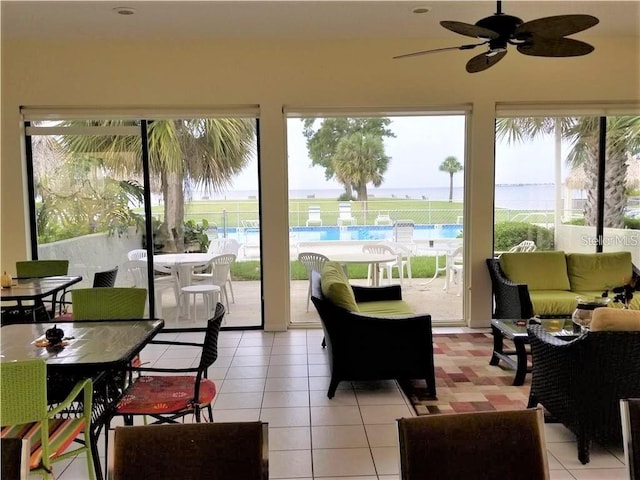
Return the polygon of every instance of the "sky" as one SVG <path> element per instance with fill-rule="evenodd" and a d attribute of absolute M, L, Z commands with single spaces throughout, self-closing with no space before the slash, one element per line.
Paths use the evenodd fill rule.
<path fill-rule="evenodd" d="M 385 152 L 391 159 L 381 188 L 417 188 L 449 186 L 449 174 L 437 170 L 447 156 L 454 156 L 462 163 L 464 159 L 464 115 L 454 116 L 408 117 L 392 117 L 391 130 L 396 134 L 396 138 L 384 138 Z M 499 143 L 496 149 L 496 184 L 537 184 L 554 182 L 554 139 L 550 136 L 545 139 L 533 141 L 523 144 L 510 145 Z M 289 165 L 289 190 L 327 188 L 342 188 L 338 182 L 325 180 L 323 167 L 312 167 L 306 146 L 306 140 L 302 133 L 302 119 L 289 119 L 287 125 L 287 142 Z M 234 181 L 233 190 L 257 190 L 257 162 L 254 158 L 251 163 Z M 463 174 L 456 174 L 454 178 L 454 186 L 463 187 Z M 370 192 L 374 193 L 375 189 L 371 188 Z"/>

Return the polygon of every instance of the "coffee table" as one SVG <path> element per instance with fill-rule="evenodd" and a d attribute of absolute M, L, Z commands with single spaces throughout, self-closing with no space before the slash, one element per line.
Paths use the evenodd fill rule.
<path fill-rule="evenodd" d="M 572 319 L 534 319 L 530 320 L 500 319 L 491 319 L 491 327 L 494 341 L 494 345 L 490 365 L 498 365 L 500 360 L 516 371 L 513 383 L 514 387 L 524 384 L 526 373 L 531 371 L 527 361 L 529 350 L 526 346 L 529 342 L 527 327 L 528 322 L 540 323 L 550 333 L 559 338 L 569 340 L 574 338 L 579 334 L 574 331 Z M 512 341 L 515 349 L 504 349 L 504 338 Z"/>

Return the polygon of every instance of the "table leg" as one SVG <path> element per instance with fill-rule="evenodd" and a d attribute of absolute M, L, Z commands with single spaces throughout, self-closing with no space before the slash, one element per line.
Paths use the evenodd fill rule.
<path fill-rule="evenodd" d="M 516 373 L 513 384 L 514 386 L 518 386 L 523 385 L 527 371 L 527 354 L 525 346 L 525 337 L 515 337 L 513 341 L 516 351 L 517 364 L 516 365 Z"/>
<path fill-rule="evenodd" d="M 379 286 L 379 264 L 375 262 L 371 264 L 372 270 L 372 280 L 373 286 Z"/>
<path fill-rule="evenodd" d="M 489 364 L 495 366 L 499 364 L 500 357 L 503 353 L 504 344 L 503 343 L 503 336 L 499 329 L 493 326 L 492 327 L 493 341 L 494 343 L 492 355 Z"/>

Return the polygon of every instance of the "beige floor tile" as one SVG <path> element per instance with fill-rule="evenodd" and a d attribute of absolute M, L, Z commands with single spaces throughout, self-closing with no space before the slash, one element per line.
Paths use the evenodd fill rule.
<path fill-rule="evenodd" d="M 395 424 L 385 424 L 365 425 L 365 429 L 368 440 L 371 447 L 397 447 L 398 442 L 397 437 L 397 425 Z"/>
<path fill-rule="evenodd" d="M 399 390 L 369 391 L 356 389 L 355 391 L 358 402 L 358 404 L 363 406 L 368 405 L 406 405 L 406 401 L 405 398 Z"/>
<path fill-rule="evenodd" d="M 307 354 L 307 345 L 274 345 L 271 350 L 272 355 L 290 355 Z"/>
<path fill-rule="evenodd" d="M 274 377 L 266 379 L 265 387 L 265 391 L 295 391 L 293 390 L 305 391 L 309 391 L 309 382 L 307 378 L 303 377 Z"/>
<path fill-rule="evenodd" d="M 626 470 L 618 468 L 619 469 L 596 469 L 574 470 L 568 470 L 576 480 L 627 480 L 628 478 Z"/>
<path fill-rule="evenodd" d="M 235 356 L 247 356 L 266 355 L 270 355 L 271 351 L 271 346 L 246 346 L 242 347 L 238 347 Z"/>
<path fill-rule="evenodd" d="M 311 435 L 308 427 L 272 427 L 270 424 L 269 429 L 269 447 L 270 451 L 287 450 L 311 450 Z"/>
<path fill-rule="evenodd" d="M 326 354 L 319 354 L 313 353 L 315 354 L 308 354 L 308 363 L 311 365 L 327 364 L 328 362 L 328 358 Z"/>
<path fill-rule="evenodd" d="M 265 378 L 267 375 L 268 366 L 246 366 L 244 367 L 229 367 L 226 378 L 234 379 L 245 378 Z"/>
<path fill-rule="evenodd" d="M 230 367 L 256 366 L 268 366 L 270 361 L 270 355 L 248 355 L 246 356 L 238 356 L 234 357 L 231 363 Z"/>
<path fill-rule="evenodd" d="M 214 406 L 219 409 L 238 409 L 247 408 L 254 409 L 261 408 L 264 392 L 241 392 L 239 393 L 219 393 L 214 400 L 215 401 Z"/>
<path fill-rule="evenodd" d="M 218 385 L 218 392 L 221 393 L 252 392 L 263 392 L 265 388 L 266 378 L 256 378 L 254 379 L 225 379 L 219 387 Z"/>
<path fill-rule="evenodd" d="M 550 480 L 575 480 L 575 478 L 569 471 L 565 470 L 551 470 L 550 473 Z"/>
<path fill-rule="evenodd" d="M 548 423 L 544 425 L 545 435 L 545 440 L 547 443 L 560 442 L 575 442 L 575 435 L 563 425 L 559 423 Z"/>
<path fill-rule="evenodd" d="M 595 443 L 592 444 L 590 450 L 590 461 L 587 465 L 582 465 L 577 456 L 577 448 L 575 443 L 553 443 L 547 444 L 547 448 L 560 463 L 564 468 L 571 471 L 575 470 L 596 469 L 610 469 L 623 468 L 624 464 L 612 454 Z"/>
<path fill-rule="evenodd" d="M 256 421 L 260 420 L 260 409 L 215 409 L 214 406 L 213 415 L 214 422 L 243 422 Z"/>
<path fill-rule="evenodd" d="M 415 416 L 414 415 L 407 405 L 371 405 L 369 406 L 362 406 L 361 408 L 362 417 L 365 424 L 383 424 L 394 423 L 398 418 Z"/>
<path fill-rule="evenodd" d="M 341 476 L 368 475 L 375 475 L 375 469 L 369 448 L 348 448 L 346 449 L 314 449 L 312 452 L 314 477 Z"/>
<path fill-rule="evenodd" d="M 330 376 L 331 373 L 330 368 L 327 364 L 310 364 L 308 367 L 309 373 L 309 377 L 323 377 Z"/>
<path fill-rule="evenodd" d="M 316 449 L 331 448 L 329 449 L 343 448 L 368 447 L 368 442 L 363 425 L 350 425 L 346 426 L 312 426 L 311 433 L 313 448 Z"/>
<path fill-rule="evenodd" d="M 355 393 L 352 389 L 338 389 L 334 397 L 329 399 L 325 390 L 310 390 L 310 406 L 340 406 L 357 405 L 357 401 Z"/>
<path fill-rule="evenodd" d="M 267 377 L 308 377 L 308 367 L 305 363 L 305 365 L 270 365 L 268 369 Z"/>
<path fill-rule="evenodd" d="M 305 390 L 303 391 L 289 391 L 265 392 L 264 394 L 262 406 L 263 408 L 284 407 L 309 407 L 309 392 Z"/>
<path fill-rule="evenodd" d="M 270 357 L 270 365 L 307 365 L 307 357 L 306 353 L 302 354 L 280 354 L 276 355 L 272 354 Z"/>
<path fill-rule="evenodd" d="M 313 426 L 324 425 L 360 425 L 363 423 L 358 406 L 332 406 L 330 407 L 311 407 L 311 423 Z"/>
<path fill-rule="evenodd" d="M 282 451 L 273 451 L 269 453 L 269 475 L 270 479 L 288 478 L 295 478 L 312 477 L 311 450 L 284 450 Z"/>
<path fill-rule="evenodd" d="M 371 450 L 373 457 L 376 470 L 378 474 L 389 475 L 399 474 L 399 457 L 397 448 L 393 447 L 373 447 Z"/>
<path fill-rule="evenodd" d="M 260 420 L 268 422 L 270 426 L 277 427 L 308 426 L 310 425 L 310 413 L 308 407 L 288 407 L 286 408 L 262 408 L 260 416 Z"/>

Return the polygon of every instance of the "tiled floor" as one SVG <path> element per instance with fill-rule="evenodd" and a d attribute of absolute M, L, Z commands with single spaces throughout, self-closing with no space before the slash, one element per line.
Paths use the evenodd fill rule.
<path fill-rule="evenodd" d="M 219 390 L 214 406 L 215 421 L 244 421 L 261 420 L 269 422 L 269 458 L 270 478 L 307 479 L 391 480 L 399 478 L 398 456 L 396 442 L 395 419 L 413 415 L 413 411 L 394 381 L 363 383 L 341 383 L 336 395 L 331 401 L 326 397 L 329 375 L 326 352 L 321 348 L 322 329 L 298 329 L 285 332 L 237 331 L 222 331 L 219 338 L 219 357 L 210 371 L 210 377 L 216 380 Z M 591 451 L 591 462 L 583 466 L 578 462 L 574 436 L 559 424 L 550 424 L 545 426 L 551 479 L 605 480 L 626 478 L 622 451 L 610 452 L 594 444 Z M 191 365 L 197 353 L 187 349 L 169 349 L 165 346 L 151 346 L 143 351 L 142 359 L 159 365 Z M 57 478 L 64 480 L 86 479 L 86 463 L 82 457 L 56 467 Z"/>

